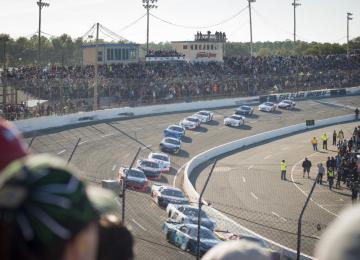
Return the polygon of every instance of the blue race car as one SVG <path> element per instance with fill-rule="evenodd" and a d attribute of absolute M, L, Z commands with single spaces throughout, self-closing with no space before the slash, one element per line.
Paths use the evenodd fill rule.
<path fill-rule="evenodd" d="M 166 137 L 161 141 L 160 146 L 161 151 L 173 153 L 177 153 L 180 151 L 181 147 L 181 141 L 178 139 L 176 138 Z"/>
<path fill-rule="evenodd" d="M 194 254 L 197 254 L 197 225 L 193 224 L 181 224 L 174 222 L 169 221 L 164 223 L 163 228 L 163 232 L 167 240 L 172 244 L 179 247 L 184 251 L 188 251 Z M 200 229 L 200 256 L 204 255 L 207 251 L 221 242 L 214 234 L 213 232 L 205 227 L 201 226 Z"/>
<path fill-rule="evenodd" d="M 169 125 L 164 131 L 164 137 L 170 137 L 178 139 L 180 139 L 185 135 L 185 131 L 184 128 L 178 125 Z"/>

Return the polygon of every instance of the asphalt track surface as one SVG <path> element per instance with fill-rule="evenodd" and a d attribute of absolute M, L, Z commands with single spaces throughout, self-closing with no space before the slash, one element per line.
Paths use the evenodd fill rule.
<path fill-rule="evenodd" d="M 53 133 L 40 134 L 34 140 L 31 147 L 33 152 L 53 154 L 67 160 L 70 156 L 79 138 L 82 138 L 74 154 L 71 163 L 79 169 L 79 175 L 90 181 L 98 181 L 104 179 L 114 178 L 120 166 L 130 164 L 139 147 L 143 148 L 139 157 L 146 158 L 150 150 L 159 151 L 158 145 L 162 138 L 162 132 L 169 124 L 176 123 L 192 112 L 124 120 L 110 123 L 121 130 L 119 131 L 104 123 L 70 129 L 60 129 Z M 215 120 L 208 124 L 203 124 L 201 128 L 195 131 L 187 131 L 186 136 L 183 140 L 182 150 L 176 155 L 171 155 L 172 165 L 171 173 L 162 175 L 160 184 L 181 186 L 181 170 L 177 176 L 177 171 L 194 156 L 215 146 L 258 133 L 303 122 L 307 119 L 321 119 L 353 113 L 352 110 L 321 104 L 315 101 L 303 101 L 297 103 L 297 107 L 294 111 L 281 110 L 274 113 L 265 113 L 255 110 L 255 114 L 246 120 L 246 124 L 238 128 L 224 127 L 223 122 L 224 116 L 233 114 L 233 109 L 225 109 L 215 110 Z M 184 252 L 168 243 L 164 238 L 161 229 L 166 217 L 165 211 L 155 204 L 148 193 L 141 193 L 128 191 L 126 199 L 125 224 L 130 226 L 135 237 L 135 253 L 138 259 L 191 259 L 195 257 Z M 207 192 L 211 194 L 221 194 L 214 202 L 215 207 L 221 204 L 233 208 L 239 206 L 223 197 L 229 191 L 235 193 L 237 188 L 226 178 L 220 178 L 216 181 L 212 180 Z M 247 198 L 247 208 L 255 212 L 263 212 L 260 204 L 253 203 L 253 195 Z M 357 102 L 359 97 L 346 97 L 335 99 L 330 99 L 327 101 L 341 103 Z M 273 211 L 281 217 L 286 216 L 280 208 L 286 211 L 287 205 L 280 203 Z M 302 203 L 304 196 L 292 185 L 292 193 L 298 193 L 294 199 Z M 264 185 L 263 190 L 269 194 L 270 185 Z M 120 214 L 121 199 L 116 198 L 119 205 L 119 214 Z M 201 174 L 196 184 L 198 186 L 203 176 Z M 276 183 L 276 187 L 286 184 Z M 274 222 L 275 227 L 279 226 L 278 222 Z M 269 231 L 275 234 L 276 230 Z M 326 218 L 323 223 L 328 223 Z M 26 140 L 30 143 L 30 137 Z M 220 187 L 226 187 L 225 191 Z"/>

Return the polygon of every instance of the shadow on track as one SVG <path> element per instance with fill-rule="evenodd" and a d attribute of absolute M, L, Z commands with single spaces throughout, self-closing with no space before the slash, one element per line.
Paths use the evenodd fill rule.
<path fill-rule="evenodd" d="M 242 126 L 236 127 L 239 129 L 246 130 L 250 130 L 253 128 L 249 125 L 240 125 Z"/>
<path fill-rule="evenodd" d="M 205 123 L 206 125 L 213 126 L 218 126 L 220 124 L 219 121 L 212 120 L 212 121 Z"/>
<path fill-rule="evenodd" d="M 174 154 L 174 156 L 186 158 L 189 158 L 190 154 L 186 151 L 181 149 L 177 154 Z"/>
<path fill-rule="evenodd" d="M 192 138 L 187 136 L 183 136 L 181 140 L 182 142 L 187 143 L 192 143 Z"/>
<path fill-rule="evenodd" d="M 199 132 L 204 133 L 208 132 L 208 129 L 202 126 L 201 126 L 197 128 L 192 132 Z"/>

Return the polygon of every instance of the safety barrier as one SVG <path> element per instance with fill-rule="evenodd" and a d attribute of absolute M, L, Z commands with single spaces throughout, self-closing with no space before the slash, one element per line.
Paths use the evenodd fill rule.
<path fill-rule="evenodd" d="M 97 122 L 135 117 L 155 115 L 166 113 L 183 112 L 204 109 L 209 109 L 229 107 L 236 106 L 243 103 L 249 103 L 258 102 L 259 97 L 248 97 L 244 98 L 225 99 L 206 101 L 201 101 L 189 103 L 183 103 L 160 105 L 136 107 L 128 107 L 102 110 L 90 112 L 81 112 L 74 114 L 60 116 L 54 115 L 15 121 L 15 125 L 21 132 L 26 133 L 36 131 L 67 126 L 74 126 L 89 122 Z"/>
<path fill-rule="evenodd" d="M 190 180 L 193 170 L 197 167 L 211 160 L 223 155 L 251 145 L 257 144 L 276 138 L 283 137 L 290 134 L 294 134 L 299 132 L 332 125 L 342 123 L 350 122 L 354 120 L 354 115 L 345 115 L 316 121 L 315 125 L 310 127 L 303 123 L 282 128 L 254 135 L 215 147 L 192 158 L 188 163 L 185 168 L 183 186 L 184 190 L 191 202 L 198 202 L 199 195 Z M 275 246 L 282 248 L 284 254 L 292 259 L 297 254 L 294 250 L 287 248 L 259 235 L 236 223 L 238 227 L 244 231 L 244 233 L 251 233 L 257 236 L 271 244 L 275 244 Z M 223 218 L 235 223 L 235 222 L 231 220 L 221 213 L 212 208 L 212 210 L 218 214 L 222 214 Z M 310 259 L 312 258 L 303 254 L 302 259 Z M 203 202 L 207 205 L 206 201 Z"/>

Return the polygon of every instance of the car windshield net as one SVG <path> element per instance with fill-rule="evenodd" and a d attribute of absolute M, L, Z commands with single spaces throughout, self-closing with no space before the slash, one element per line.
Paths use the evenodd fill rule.
<path fill-rule="evenodd" d="M 172 126 L 174 127 L 170 127 L 170 130 L 181 132 L 184 130 L 180 127 Z"/>
<path fill-rule="evenodd" d="M 216 239 L 212 232 L 209 230 L 204 228 L 200 228 L 200 238 L 203 239 L 214 239 L 214 240 Z M 197 228 L 193 228 L 192 230 L 191 228 L 191 235 L 196 238 L 197 238 Z"/>
<path fill-rule="evenodd" d="M 142 172 L 135 170 L 131 170 L 128 174 L 128 176 L 140 178 L 145 178 L 144 174 Z"/>
<path fill-rule="evenodd" d="M 162 193 L 163 195 L 175 197 L 182 198 L 184 197 L 183 193 L 181 191 L 169 189 L 166 189 L 162 191 Z"/>
<path fill-rule="evenodd" d="M 144 166 L 154 168 L 159 168 L 157 163 L 148 161 L 143 161 L 141 165 Z"/>
<path fill-rule="evenodd" d="M 195 217 L 199 216 L 198 215 L 199 210 L 194 208 L 185 208 L 183 212 L 186 216 Z M 201 215 L 200 213 L 201 218 L 207 217 L 206 216 L 206 215 L 204 211 L 201 211 Z"/>
<path fill-rule="evenodd" d="M 230 117 L 230 118 L 238 120 L 241 120 L 241 117 L 233 116 Z"/>
<path fill-rule="evenodd" d="M 166 139 L 166 142 L 172 144 L 179 145 L 179 141 L 172 139 Z"/>
<path fill-rule="evenodd" d="M 247 110 L 251 110 L 251 108 L 247 106 L 243 106 L 239 108 L 242 108 L 240 109 Z"/>
<path fill-rule="evenodd" d="M 274 104 L 270 103 L 268 103 L 268 102 L 264 104 L 267 106 L 272 106 Z"/>
<path fill-rule="evenodd" d="M 198 122 L 198 119 L 192 118 L 187 118 L 187 121 L 194 122 Z"/>
<path fill-rule="evenodd" d="M 169 161 L 168 158 L 168 157 L 161 155 L 153 155 L 152 158 L 163 161 Z"/>

